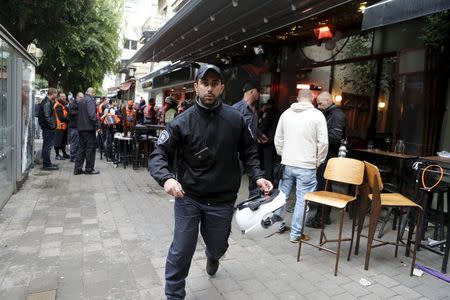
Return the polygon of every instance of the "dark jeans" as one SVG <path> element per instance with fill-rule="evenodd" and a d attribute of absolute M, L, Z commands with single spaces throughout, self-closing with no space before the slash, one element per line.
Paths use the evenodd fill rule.
<path fill-rule="evenodd" d="M 85 167 L 85 171 L 93 171 L 95 163 L 96 145 L 96 138 L 95 131 L 79 131 L 79 147 L 76 155 L 75 166 L 75 171 L 81 171 L 83 167 L 85 160 L 86 162 Z"/>
<path fill-rule="evenodd" d="M 43 137 L 42 152 L 43 166 L 46 167 L 51 166 L 51 164 L 50 153 L 53 146 L 55 133 L 54 130 L 51 130 L 44 128 L 42 130 Z"/>
<path fill-rule="evenodd" d="M 329 158 L 327 158 L 324 163 L 319 166 L 317 170 L 317 191 L 322 191 L 325 189 L 325 185 L 326 181 L 324 178 L 324 172 Z M 317 208 L 316 214 L 313 218 L 313 222 L 317 223 L 315 224 L 320 224 L 322 209 L 324 209 L 324 221 L 327 222 L 330 218 L 331 208 L 332 207 L 328 206 L 319 205 Z M 331 186 L 330 186 L 329 186 L 329 190 L 331 190 Z M 332 183 L 330 182 L 329 181 L 329 185 Z"/>
<path fill-rule="evenodd" d="M 114 134 L 117 130 L 115 128 L 111 127 L 107 127 L 104 136 L 104 148 L 107 160 L 108 159 L 112 159 Z"/>
<path fill-rule="evenodd" d="M 75 159 L 77 151 L 79 147 L 79 134 L 77 129 L 75 128 L 69 128 L 68 134 L 68 138 L 70 147 L 70 157 L 71 159 Z"/>
<path fill-rule="evenodd" d="M 185 280 L 188 274 L 192 258 L 196 247 L 200 223 L 200 231 L 206 246 L 206 257 L 210 259 L 217 260 L 225 253 L 228 247 L 228 239 L 231 229 L 231 223 L 234 210 L 233 203 L 229 203 L 217 205 L 204 204 L 191 199 L 187 197 L 176 198 L 174 206 L 175 224 L 173 241 L 170 247 L 166 262 L 166 267 L 165 274 L 166 280 L 165 293 L 168 299 L 184 299 L 186 294 L 185 289 Z"/>
<path fill-rule="evenodd" d="M 266 179 L 272 182 L 273 182 L 274 174 L 274 165 L 275 155 L 276 151 L 273 143 L 268 143 L 266 144 L 261 144 L 260 147 L 262 155 L 262 168 L 264 171 L 265 180 Z"/>

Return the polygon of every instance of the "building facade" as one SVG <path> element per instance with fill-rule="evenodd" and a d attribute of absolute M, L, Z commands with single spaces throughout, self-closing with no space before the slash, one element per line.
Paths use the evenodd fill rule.
<path fill-rule="evenodd" d="M 440 150 L 448 150 L 450 131 L 448 111 L 449 99 L 448 85 L 449 73 L 445 67 L 449 44 L 433 48 L 422 38 L 427 28 L 428 17 L 447 11 L 449 7 L 449 1 L 416 1 L 394 0 L 385 2 L 373 1 L 294 1 L 289 5 L 283 2 L 237 1 L 218 0 L 211 4 L 196 0 L 191 0 L 173 18 L 157 31 L 133 57 L 131 62 L 156 61 L 206 62 L 217 64 L 222 68 L 226 83 L 226 102 L 233 103 L 242 98 L 242 86 L 248 80 L 258 80 L 263 87 L 262 100 L 274 98 L 279 113 L 285 110 L 296 98 L 298 86 L 311 86 L 317 95 L 319 91 L 329 91 L 333 96 L 337 105 L 341 105 L 347 116 L 347 135 L 353 148 L 364 148 L 369 143 L 374 143 L 375 147 L 392 151 L 399 140 L 405 143 L 405 152 L 419 156 L 433 155 Z M 363 25 L 363 19 L 371 15 L 376 22 L 385 20 L 370 27 Z M 170 74 L 163 74 L 168 86 L 172 85 Z M 375 11 L 383 5 L 392 5 L 379 13 Z"/>

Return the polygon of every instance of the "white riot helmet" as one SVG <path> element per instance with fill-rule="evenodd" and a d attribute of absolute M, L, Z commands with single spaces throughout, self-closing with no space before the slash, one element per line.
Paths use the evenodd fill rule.
<path fill-rule="evenodd" d="M 274 189 L 268 196 L 256 196 L 248 199 L 236 206 L 236 222 L 241 229 L 243 234 L 250 238 L 260 238 L 269 236 L 278 231 L 283 219 L 280 215 L 276 214 L 275 211 L 285 205 L 286 201 L 286 197 L 284 193 Z"/>

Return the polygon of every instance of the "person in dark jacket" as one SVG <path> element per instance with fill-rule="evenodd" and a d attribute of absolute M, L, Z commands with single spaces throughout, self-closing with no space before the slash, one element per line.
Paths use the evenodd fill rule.
<path fill-rule="evenodd" d="M 78 116 L 78 103 L 84 96 L 83 92 L 78 92 L 75 99 L 74 97 L 69 103 L 69 114 L 68 133 L 68 137 L 70 148 L 70 161 L 75 162 L 76 153 L 79 147 L 79 136 L 77 128 Z"/>
<path fill-rule="evenodd" d="M 69 157 L 66 152 L 66 147 L 68 139 L 68 129 L 67 125 L 69 121 L 68 109 L 66 105 L 67 105 L 67 100 L 66 96 L 64 92 L 60 92 L 58 97 L 54 106 L 54 110 L 56 117 L 56 125 L 54 141 L 54 147 L 56 154 L 55 160 L 64 160 Z M 60 155 L 60 150 L 62 151 L 62 155 Z"/>
<path fill-rule="evenodd" d="M 76 156 L 74 171 L 74 175 L 78 175 L 83 173 L 88 174 L 99 174 L 99 171 L 94 170 L 96 149 L 96 137 L 95 133 L 97 128 L 97 114 L 94 96 L 94 89 L 90 86 L 86 92 L 84 97 L 78 102 L 78 118 L 77 127 L 80 141 L 78 150 Z M 85 160 L 86 162 L 84 172 L 83 167 Z"/>
<path fill-rule="evenodd" d="M 253 138 L 256 142 L 261 142 L 266 143 L 268 140 L 265 135 L 260 135 L 258 131 L 258 125 L 257 104 L 259 100 L 260 96 L 260 87 L 254 82 L 250 81 L 245 83 L 243 87 L 243 99 L 232 106 L 234 108 L 238 110 L 242 115 L 245 121 L 247 126 L 250 130 Z M 258 194 L 258 188 L 253 181 L 249 178 L 249 198 Z"/>
<path fill-rule="evenodd" d="M 276 153 L 274 143 L 274 138 L 277 124 L 276 113 L 274 105 L 274 101 L 271 97 L 268 102 L 263 105 L 261 109 L 261 117 L 259 118 L 258 131 L 261 136 L 267 137 L 267 139 L 261 138 L 258 139 L 259 153 L 260 153 L 259 157 L 265 173 L 265 178 L 273 182 L 274 176 L 274 162 L 276 159 Z"/>
<path fill-rule="evenodd" d="M 162 186 L 168 194 L 175 197 L 174 211 L 175 217 L 174 237 L 167 256 L 165 273 L 166 281 L 165 292 L 168 299 L 185 299 L 185 279 L 188 274 L 192 257 L 196 247 L 199 227 L 206 246 L 206 272 L 212 277 L 219 267 L 219 259 L 227 250 L 235 201 L 241 180 L 239 158 L 248 169 L 250 176 L 263 191 L 268 192 L 273 188 L 271 182 L 263 178 L 263 173 L 259 167 L 256 144 L 253 140 L 243 118 L 238 111 L 223 103 L 221 96 L 224 86 L 219 68 L 213 65 L 201 65 L 194 85 L 197 95 L 196 104 L 175 118 L 160 135 L 155 150 L 150 157 L 150 172 L 154 179 Z M 177 163 L 177 177 L 168 169 L 175 155 Z"/>
<path fill-rule="evenodd" d="M 345 138 L 346 117 L 342 109 L 334 104 L 331 94 L 325 91 L 318 95 L 317 99 L 318 109 L 324 113 L 327 123 L 328 137 L 329 147 L 327 156 L 325 162 L 317 168 L 317 190 L 324 190 L 325 186 L 324 172 L 329 159 L 336 156 L 337 158 L 341 140 Z M 316 228 L 320 228 L 320 222 L 322 210 L 322 206 L 319 206 L 314 217 L 313 217 L 307 222 L 306 226 Z M 330 207 L 326 205 L 324 212 L 324 224 L 331 224 L 330 211 Z"/>
<path fill-rule="evenodd" d="M 138 115 L 138 119 L 137 123 L 140 124 L 144 124 L 144 110 L 143 110 L 146 105 L 146 102 L 144 98 L 142 97 L 141 96 L 139 103 Z"/>
<path fill-rule="evenodd" d="M 42 128 L 43 140 L 42 148 L 43 170 L 57 170 L 59 169 L 57 165 L 51 163 L 50 152 L 54 142 L 54 138 L 56 125 L 56 117 L 53 109 L 57 95 L 57 89 L 50 87 L 48 91 L 47 97 L 42 100 L 40 107 L 38 116 L 39 120 L 39 124 Z"/>

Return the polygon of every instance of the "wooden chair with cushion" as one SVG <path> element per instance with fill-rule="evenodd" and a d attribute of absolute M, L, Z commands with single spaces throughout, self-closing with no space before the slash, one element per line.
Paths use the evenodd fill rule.
<path fill-rule="evenodd" d="M 395 245 L 395 257 L 397 257 L 399 246 L 406 246 L 403 242 L 401 236 L 401 225 L 398 226 L 396 242 L 376 239 L 374 237 L 378 221 L 383 207 L 396 207 L 400 209 L 400 217 L 399 224 L 402 224 L 401 220 L 404 207 L 417 209 L 416 233 L 418 228 L 420 228 L 420 223 L 422 212 L 422 207 L 406 197 L 399 193 L 379 193 L 383 188 L 383 184 L 379 170 L 375 165 L 365 161 L 365 183 L 363 187 L 359 218 L 358 231 L 355 248 L 355 254 L 357 255 L 359 250 L 360 236 L 368 237 L 364 269 L 368 271 L 370 257 L 372 248 L 387 245 Z M 367 209 L 370 202 L 370 215 L 368 235 L 366 236 L 361 234 Z M 416 243 L 415 241 L 410 275 L 412 276 L 415 263 L 417 247 L 419 243 L 419 234 L 416 234 Z M 373 241 L 380 243 L 373 245 Z M 414 231 L 414 228 L 409 229 Z"/>
<path fill-rule="evenodd" d="M 364 176 L 364 163 L 360 160 L 338 157 L 340 158 L 331 158 L 328 162 L 324 174 L 326 180 L 325 191 L 318 191 L 305 194 L 305 209 L 303 213 L 303 222 L 302 229 L 305 226 L 307 201 L 340 209 L 340 217 L 338 239 L 328 240 L 324 232 L 324 214 L 323 216 L 324 208 L 322 210 L 320 241 L 318 246 L 312 243 L 300 240 L 298 249 L 297 262 L 300 258 L 301 248 L 303 243 L 307 244 L 322 250 L 335 254 L 336 256 L 335 270 L 334 275 L 337 276 L 341 244 L 342 241 L 350 241 L 350 248 L 347 260 L 350 260 L 350 256 L 353 243 L 355 222 L 355 218 L 353 218 L 353 225 L 351 238 L 342 239 L 342 232 L 345 209 L 349 203 L 353 202 L 357 199 L 358 191 L 358 187 L 362 184 Z M 354 194 L 350 195 L 328 191 L 331 181 L 347 184 L 355 186 Z M 337 250 L 335 251 L 322 246 L 328 242 L 337 242 Z"/>

